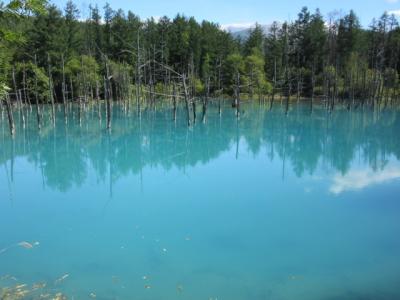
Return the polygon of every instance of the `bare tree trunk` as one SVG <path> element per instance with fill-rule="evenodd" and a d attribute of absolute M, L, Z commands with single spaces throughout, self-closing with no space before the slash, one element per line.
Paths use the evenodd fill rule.
<path fill-rule="evenodd" d="M 19 104 L 21 100 L 20 101 L 18 90 L 16 81 L 15 76 L 15 68 L 13 65 L 12 75 L 14 88 L 14 92 L 16 96 L 16 99 L 18 104 L 19 106 Z"/>
<path fill-rule="evenodd" d="M 206 115 L 208 106 L 208 102 L 210 91 L 210 77 L 207 77 L 206 82 L 206 91 L 205 96 L 203 100 L 203 113 L 202 120 L 204 124 L 206 120 Z"/>
<path fill-rule="evenodd" d="M 19 102 L 20 106 L 20 110 L 19 108 L 21 119 L 22 117 L 22 121 L 23 129 L 25 129 L 26 125 L 26 120 L 25 116 L 24 103 L 22 102 L 23 97 L 22 96 L 22 91 L 20 90 L 18 90 L 19 95 L 19 99 L 22 100 Z"/>
<path fill-rule="evenodd" d="M 330 111 L 332 112 L 334 109 L 336 99 L 337 95 L 338 87 L 338 64 L 337 62 L 335 67 L 334 84 L 334 90 L 332 96 L 331 108 Z"/>
<path fill-rule="evenodd" d="M 13 116 L 12 107 L 10 101 L 9 95 L 7 94 L 5 99 L 6 107 L 8 118 L 10 133 L 13 137 L 15 133 L 15 125 Z"/>
<path fill-rule="evenodd" d="M 313 66 L 312 73 L 312 77 L 311 82 L 312 80 L 312 90 L 311 99 L 310 108 L 310 112 L 313 113 L 313 105 L 315 90 L 315 66 Z"/>
<path fill-rule="evenodd" d="M 367 67 L 364 71 L 363 80 L 363 92 L 364 90 L 362 97 L 362 107 L 364 107 L 365 101 L 368 96 L 367 91 L 366 85 L 367 77 Z"/>
<path fill-rule="evenodd" d="M 19 111 L 20 116 L 22 123 L 23 128 L 25 128 L 25 116 L 22 107 L 23 106 L 22 102 L 22 98 L 17 86 L 15 75 L 15 67 L 13 66 L 12 74 L 13 82 L 16 98 L 17 104 Z"/>
<path fill-rule="evenodd" d="M 38 81 L 36 72 L 36 68 L 35 71 L 35 94 L 36 108 L 37 116 L 38 130 L 42 129 L 41 128 L 41 112 L 39 103 L 38 90 Z M 35 66 L 37 69 L 37 57 L 35 53 Z"/>
<path fill-rule="evenodd" d="M 222 64 L 221 59 L 219 59 L 218 72 L 218 91 L 219 95 L 218 108 L 218 112 L 220 117 L 222 113 L 221 106 L 221 99 L 223 95 L 223 91 L 221 83 L 221 74 Z"/>
<path fill-rule="evenodd" d="M 100 96 L 99 83 L 97 79 L 96 82 L 96 99 L 98 111 L 98 119 L 101 120 L 101 107 Z"/>
<path fill-rule="evenodd" d="M 140 104 L 140 96 L 141 80 L 140 61 L 140 33 L 138 29 L 137 36 L 137 47 L 136 73 L 136 98 L 137 114 L 140 115 L 140 109 L 141 111 Z"/>
<path fill-rule="evenodd" d="M 1 119 L 4 120 L 4 107 L 5 105 L 3 103 L 3 99 L 0 99 L 0 107 L 1 115 Z"/>
<path fill-rule="evenodd" d="M 70 81 L 70 88 L 71 98 L 71 102 L 75 101 L 74 100 L 74 92 L 72 78 L 71 76 L 69 77 Z"/>
<path fill-rule="evenodd" d="M 55 125 L 55 106 L 53 94 L 53 87 L 51 71 L 50 56 L 48 52 L 47 56 L 48 66 L 49 88 L 49 96 L 51 101 L 52 113 L 52 121 L 54 127 Z"/>
<path fill-rule="evenodd" d="M 270 106 L 269 110 L 272 110 L 275 97 L 277 81 L 277 66 L 276 57 L 274 57 L 274 70 L 273 85 L 271 99 Z"/>
<path fill-rule="evenodd" d="M 287 79 L 288 89 L 286 101 L 285 115 L 288 115 L 289 107 L 289 103 L 291 94 L 291 90 L 292 86 L 291 85 L 291 80 L 290 71 L 291 70 L 287 69 Z"/>
<path fill-rule="evenodd" d="M 173 87 L 173 119 L 175 123 L 176 121 L 176 113 L 177 109 L 176 98 L 176 86 L 174 82 Z"/>
<path fill-rule="evenodd" d="M 195 98 L 193 98 L 191 99 L 192 103 L 193 117 L 193 123 L 196 123 L 197 114 L 196 113 L 196 102 Z"/>
<path fill-rule="evenodd" d="M 64 116 L 65 124 L 67 124 L 67 109 L 66 92 L 66 87 L 65 70 L 65 65 L 64 56 L 62 53 L 61 57 L 62 61 L 62 92 L 63 102 Z"/>
<path fill-rule="evenodd" d="M 25 103 L 28 103 L 30 110 L 32 109 L 30 98 L 29 91 L 26 79 L 26 73 L 25 60 L 23 63 L 23 83 L 24 93 Z"/>
<path fill-rule="evenodd" d="M 250 78 L 250 100 L 253 100 L 254 94 L 254 75 L 253 66 L 251 67 Z"/>
<path fill-rule="evenodd" d="M 187 86 L 186 80 L 186 76 L 187 75 L 183 74 L 182 79 L 183 80 L 184 94 L 186 106 L 187 116 L 187 122 L 188 126 L 191 126 L 190 110 L 189 107 L 189 96 Z"/>
<path fill-rule="evenodd" d="M 130 90 L 130 77 L 124 67 L 124 75 L 125 83 L 124 81 L 125 87 L 125 94 L 127 109 L 128 114 L 130 110 L 130 103 L 131 99 Z"/>
<path fill-rule="evenodd" d="M 82 94 L 81 96 L 82 90 L 82 81 L 79 76 L 78 78 L 79 82 L 79 86 L 78 105 L 78 109 L 79 125 L 81 128 L 82 124 Z"/>
<path fill-rule="evenodd" d="M 111 128 L 112 117 L 111 114 L 112 114 L 111 109 L 111 99 L 109 92 L 110 94 L 110 79 L 109 68 L 107 58 L 105 58 L 106 79 L 105 82 L 106 99 L 107 103 L 106 105 L 107 117 L 107 129 L 110 130 Z"/>
<path fill-rule="evenodd" d="M 83 60 L 83 55 L 81 58 L 82 77 L 83 92 L 84 100 L 84 106 L 85 108 L 87 103 L 88 103 L 87 86 L 87 76 Z"/>
<path fill-rule="evenodd" d="M 301 86 L 302 85 L 301 78 L 302 74 L 301 76 L 301 71 L 298 71 L 297 78 L 297 89 L 296 94 L 297 104 L 300 100 Z"/>
<path fill-rule="evenodd" d="M 235 99 L 236 115 L 238 119 L 240 116 L 240 75 L 239 71 L 237 71 L 236 76 L 235 94 Z"/>

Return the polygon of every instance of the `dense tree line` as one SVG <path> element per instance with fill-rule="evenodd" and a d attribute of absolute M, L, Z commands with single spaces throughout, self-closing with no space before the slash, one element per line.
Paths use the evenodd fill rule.
<path fill-rule="evenodd" d="M 284 90 L 286 94 L 294 94 L 298 97 L 303 96 L 312 98 L 317 95 L 329 100 L 329 104 L 333 107 L 335 100 L 349 100 L 354 103 L 355 99 L 361 99 L 363 105 L 366 100 L 373 105 L 377 103 L 387 105 L 389 100 L 398 99 L 398 87 L 400 31 L 396 17 L 384 13 L 379 20 L 373 20 L 369 29 L 363 29 L 355 13 L 351 11 L 343 17 L 338 17 L 333 14 L 329 16 L 329 20 L 324 20 L 319 10 L 312 14 L 307 8 L 303 8 L 295 22 L 279 25 L 274 23 L 266 39 L 257 39 L 259 49 L 264 48 L 267 78 L 273 82 L 274 90 L 280 91 Z M 259 35 L 260 28 L 256 28 L 251 34 L 255 36 Z"/>
<path fill-rule="evenodd" d="M 205 108 L 209 97 L 229 96 L 235 99 L 234 106 L 239 107 L 241 98 L 269 100 L 272 108 L 275 99 L 285 100 L 288 109 L 290 97 L 298 99 L 319 97 L 325 100 L 328 109 L 334 109 L 335 103 L 342 102 L 349 106 L 368 105 L 387 106 L 399 97 L 399 83 L 400 29 L 396 18 L 385 13 L 378 20 L 373 20 L 369 29 L 362 28 L 356 15 L 352 10 L 345 16 L 329 15 L 328 20 L 324 19 L 319 10 L 312 13 L 304 6 L 295 21 L 282 23 L 274 22 L 266 34 L 258 23 L 245 40 L 236 39 L 217 24 L 205 21 L 199 23 L 195 19 L 179 15 L 172 19 L 166 18 L 142 20 L 131 11 L 115 10 L 107 3 L 103 9 L 96 6 L 89 6 L 89 17 L 83 21 L 76 5 L 70 0 L 62 10 L 56 6 L 40 0 L 13 1 L 0 5 L 0 88 L 1 106 L 19 106 L 43 103 L 51 103 L 53 107 L 58 103 L 76 102 L 83 106 L 91 100 L 106 100 L 108 104 L 120 100 L 129 111 L 129 104 L 135 100 L 138 109 L 144 103 L 155 104 L 158 99 L 170 98 L 176 106 L 177 100 L 185 100 L 188 113 L 192 111 L 195 118 L 196 102 L 201 101 Z M 38 125 L 42 116 L 37 107 Z"/>

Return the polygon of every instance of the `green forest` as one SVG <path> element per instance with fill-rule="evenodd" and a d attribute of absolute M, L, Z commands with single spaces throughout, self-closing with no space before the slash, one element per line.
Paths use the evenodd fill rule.
<path fill-rule="evenodd" d="M 53 117 L 56 104 L 78 103 L 83 105 L 92 101 L 106 101 L 109 113 L 111 104 L 116 101 L 121 101 L 126 109 L 147 104 L 153 105 L 164 99 L 170 99 L 174 105 L 181 99 L 188 109 L 195 111 L 196 102 L 201 102 L 206 107 L 208 99 L 227 97 L 234 99 L 233 106 L 239 107 L 241 100 L 269 101 L 271 108 L 275 99 L 285 99 L 288 106 L 291 99 L 323 99 L 328 109 L 333 110 L 335 103 L 342 103 L 354 107 L 368 105 L 381 107 L 393 104 L 399 97 L 399 86 L 400 28 L 395 16 L 385 13 L 377 19 L 372 20 L 368 28 L 363 28 L 355 12 L 351 11 L 341 16 L 331 14 L 325 19 L 319 10 L 312 12 L 305 6 L 293 22 L 274 22 L 266 33 L 258 23 L 250 32 L 248 38 L 242 40 L 221 29 L 219 24 L 206 21 L 199 22 L 193 18 L 178 14 L 172 19 L 167 18 L 142 20 L 132 11 L 115 10 L 108 4 L 101 8 L 94 6 L 89 7 L 90 17 L 83 19 L 75 3 L 70 0 L 63 9 L 41 0 L 15 0 L 0 4 L 0 93 L 2 109 L 34 104 L 53 104 Z M 40 128 L 41 113 L 38 107 L 38 123 Z"/>

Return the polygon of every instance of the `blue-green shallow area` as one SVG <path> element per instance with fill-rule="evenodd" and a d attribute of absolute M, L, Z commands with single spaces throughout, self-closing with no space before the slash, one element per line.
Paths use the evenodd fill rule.
<path fill-rule="evenodd" d="M 199 110 L 197 122 L 192 128 L 187 128 L 185 110 L 180 108 L 174 123 L 170 107 L 144 110 L 140 119 L 135 111 L 125 114 L 120 105 L 113 106 L 112 133 L 105 131 L 105 120 L 99 121 L 95 107 L 88 108 L 79 127 L 77 107 L 72 108 L 66 125 L 60 107 L 55 130 L 48 121 L 39 134 L 36 126 L 35 109 L 26 111 L 28 125 L 22 130 L 20 116 L 16 113 L 17 133 L 14 139 L 10 138 L 6 118 L 0 122 L 0 249 L 6 249 L 0 256 L 0 287 L 11 287 L 21 284 L 48 283 L 39 293 L 62 293 L 70 299 L 110 299 L 216 299 L 223 300 L 246 299 L 400 299 L 400 112 L 392 108 L 379 112 L 368 109 L 351 111 L 338 108 L 331 114 L 317 105 L 311 115 L 309 105 L 293 105 L 287 117 L 278 102 L 273 109 L 255 104 L 243 105 L 239 122 L 227 102 L 220 117 L 217 108 L 211 105 L 204 124 Z M 35 246 L 30 250 L 16 244 L 24 241 Z M 26 299 L 38 299 L 38 291 L 26 295 Z"/>

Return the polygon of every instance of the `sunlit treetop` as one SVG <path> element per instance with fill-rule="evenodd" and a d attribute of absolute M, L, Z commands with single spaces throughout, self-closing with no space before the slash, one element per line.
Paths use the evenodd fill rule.
<path fill-rule="evenodd" d="M 7 13 L 16 15 L 17 16 L 25 16 L 33 14 L 42 14 L 46 13 L 46 8 L 47 0 L 11 0 L 13 1 L 9 1 L 7 4 L 1 3 L 0 6 L 0 15 Z"/>

